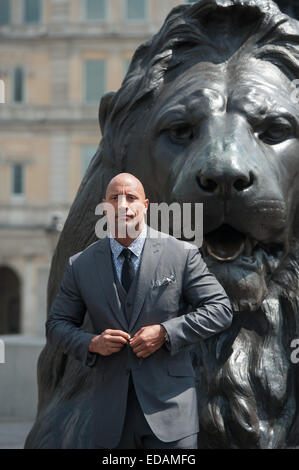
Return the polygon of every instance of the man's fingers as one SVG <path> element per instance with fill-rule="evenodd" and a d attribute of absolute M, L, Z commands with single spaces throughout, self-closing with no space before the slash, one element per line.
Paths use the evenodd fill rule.
<path fill-rule="evenodd" d="M 142 350 L 138 352 L 137 351 L 136 356 L 139 358 L 145 358 L 151 355 L 153 353 L 146 350 Z"/>
<path fill-rule="evenodd" d="M 137 354 L 141 354 L 146 352 L 144 346 L 142 347 L 137 348 L 139 349 L 134 349 L 134 352 L 137 356 Z"/>
<path fill-rule="evenodd" d="M 124 345 L 120 345 L 119 343 L 118 345 L 115 343 L 113 344 L 109 343 L 111 344 L 107 344 L 106 349 L 112 351 L 119 351 L 123 349 Z"/>
<path fill-rule="evenodd" d="M 137 338 L 135 340 L 135 338 L 132 340 L 130 342 L 131 347 L 134 347 L 142 344 L 143 343 L 143 339 L 139 337 Z"/>
<path fill-rule="evenodd" d="M 141 344 L 134 345 L 132 348 L 135 353 L 140 351 L 146 348 L 145 344 L 143 343 L 139 343 Z"/>
<path fill-rule="evenodd" d="M 141 357 L 144 359 L 150 356 L 152 353 L 147 353 L 147 354 L 136 356 L 140 358 Z"/>
<path fill-rule="evenodd" d="M 106 338 L 107 340 L 108 341 L 112 343 L 119 343 L 126 344 L 127 342 L 127 341 L 124 337 L 120 336 L 110 336 L 110 335 Z"/>
<path fill-rule="evenodd" d="M 107 347 L 111 349 L 123 349 L 124 345 L 125 344 L 115 343 L 110 343 L 106 345 L 108 346 Z"/>
<path fill-rule="evenodd" d="M 104 333 L 106 333 L 113 336 L 121 336 L 125 338 L 125 339 L 129 339 L 130 337 L 131 336 L 127 333 L 121 330 L 114 330 L 108 329 L 107 331 L 106 329 Z"/>

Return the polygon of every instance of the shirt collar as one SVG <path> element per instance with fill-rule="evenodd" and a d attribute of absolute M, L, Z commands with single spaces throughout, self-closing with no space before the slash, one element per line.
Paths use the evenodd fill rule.
<path fill-rule="evenodd" d="M 144 244 L 147 233 L 147 226 L 145 223 L 144 226 L 142 230 L 138 236 L 127 248 L 129 248 L 136 257 L 140 257 Z M 109 236 L 110 246 L 112 251 L 115 257 L 118 258 L 125 247 L 118 242 L 117 240 L 112 237 L 110 232 L 109 231 L 108 238 Z"/>

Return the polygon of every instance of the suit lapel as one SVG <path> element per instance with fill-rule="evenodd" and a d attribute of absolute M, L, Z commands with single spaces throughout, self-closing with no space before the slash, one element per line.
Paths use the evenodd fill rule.
<path fill-rule="evenodd" d="M 135 294 L 135 300 L 129 326 L 129 331 L 133 331 L 132 330 L 139 317 L 146 295 L 152 284 L 152 280 L 156 269 L 161 258 L 162 244 L 157 231 L 148 226 L 148 231 L 143 251 L 142 258 L 139 270 Z"/>
<path fill-rule="evenodd" d="M 111 308 L 112 312 L 124 331 L 128 331 L 128 323 L 122 310 L 118 302 L 117 297 L 117 289 L 114 277 L 111 257 L 110 246 L 108 237 L 107 237 L 100 241 L 97 251 L 95 249 L 95 256 L 96 268 L 101 282 L 102 290 L 104 291 L 107 301 Z"/>

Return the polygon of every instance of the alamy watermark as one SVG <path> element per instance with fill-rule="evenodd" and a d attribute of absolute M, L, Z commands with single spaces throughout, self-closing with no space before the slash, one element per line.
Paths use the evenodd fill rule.
<path fill-rule="evenodd" d="M 299 338 L 297 339 L 293 339 L 291 343 L 291 348 L 295 348 L 294 349 L 291 354 L 291 356 L 290 358 L 292 363 L 295 364 L 299 363 Z"/>
<path fill-rule="evenodd" d="M 158 232 L 152 232 L 151 238 L 167 237 L 171 235 L 177 238 L 191 243 L 197 247 L 201 247 L 203 242 L 203 203 L 186 203 L 180 204 L 176 202 L 170 204 L 164 203 L 151 203 L 148 210 L 145 215 L 145 223 L 150 219 L 149 226 Z M 136 228 L 136 220 L 127 216 L 125 209 L 119 208 L 117 214 L 113 205 L 107 202 L 98 204 L 95 210 L 95 214 L 101 216 L 95 227 L 95 233 L 98 238 L 103 238 L 107 236 L 115 237 L 116 232 L 119 239 L 128 236 L 134 240 L 138 235 L 138 231 Z"/>
<path fill-rule="evenodd" d="M 0 364 L 3 363 L 5 363 L 5 345 L 4 341 L 0 339 Z"/>

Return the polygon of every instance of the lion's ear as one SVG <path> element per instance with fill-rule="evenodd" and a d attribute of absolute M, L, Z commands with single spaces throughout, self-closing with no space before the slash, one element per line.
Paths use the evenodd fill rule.
<path fill-rule="evenodd" d="M 116 93 L 114 92 L 109 92 L 105 94 L 104 94 L 102 98 L 101 99 L 99 109 L 99 121 L 102 134 L 103 136 L 104 134 L 105 123 L 108 116 L 112 107 L 112 105 L 113 99 Z"/>

